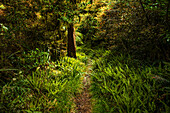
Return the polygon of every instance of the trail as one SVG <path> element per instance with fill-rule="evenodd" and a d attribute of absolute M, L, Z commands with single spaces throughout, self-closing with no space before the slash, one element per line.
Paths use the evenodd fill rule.
<path fill-rule="evenodd" d="M 91 97 L 89 87 L 90 89 L 90 80 L 91 66 L 92 68 L 91 62 L 89 59 L 88 62 L 87 67 L 85 72 L 87 73 L 85 74 L 84 74 L 82 82 L 83 85 L 82 90 L 80 93 L 76 94 L 76 99 L 75 97 L 74 101 L 76 105 L 76 111 L 79 113 L 91 113 L 92 110 L 91 105 Z"/>

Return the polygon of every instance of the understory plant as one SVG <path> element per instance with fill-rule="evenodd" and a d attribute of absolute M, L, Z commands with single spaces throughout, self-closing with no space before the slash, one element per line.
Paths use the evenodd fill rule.
<path fill-rule="evenodd" d="M 78 92 L 81 83 L 80 79 L 85 68 L 84 63 L 83 63 L 78 60 L 71 58 L 66 57 L 62 58 L 58 61 L 54 62 L 50 62 L 46 59 L 41 56 L 39 56 L 37 61 L 36 58 L 31 60 L 33 62 L 29 63 L 30 59 L 29 57 L 29 61 L 24 61 L 28 63 L 28 64 L 18 72 L 15 73 L 15 77 L 11 79 L 11 81 L 0 87 L 0 112 L 41 112 L 53 112 L 57 113 L 64 112 L 70 112 L 74 106 L 73 99 L 75 93 Z M 35 55 L 35 51 L 33 53 L 28 56 Z M 34 69 L 30 68 L 32 64 L 33 68 L 34 66 Z M 36 54 L 40 55 L 42 54 L 38 53 Z M 45 54 L 42 53 L 44 57 Z M 26 57 L 25 60 L 27 60 Z"/>
<path fill-rule="evenodd" d="M 147 66 L 140 66 L 139 64 L 135 66 L 135 60 L 134 63 L 130 56 L 128 57 L 124 55 L 117 55 L 111 57 L 112 60 L 106 60 L 106 58 L 107 54 L 105 57 L 100 59 L 101 60 L 96 60 L 96 63 L 94 67 L 94 72 L 92 78 L 91 89 L 93 96 L 94 101 L 93 104 L 93 112 L 100 113 L 106 112 L 115 113 L 133 113 L 144 112 L 149 113 L 160 112 L 164 112 L 168 113 L 170 109 L 169 105 L 170 103 L 169 99 L 170 97 L 169 89 L 170 81 L 169 76 L 168 78 L 169 73 L 168 62 L 164 68 L 160 66 L 159 67 Z"/>

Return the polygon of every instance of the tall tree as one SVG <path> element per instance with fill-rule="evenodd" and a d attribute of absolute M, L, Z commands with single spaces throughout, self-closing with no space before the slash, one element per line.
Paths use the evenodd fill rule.
<path fill-rule="evenodd" d="M 76 58 L 76 43 L 74 31 L 74 27 L 73 23 L 71 23 L 68 28 L 68 44 L 67 49 L 69 58 L 70 57 L 72 57 Z"/>
<path fill-rule="evenodd" d="M 74 31 L 74 27 L 73 22 L 69 24 L 68 29 L 68 44 L 67 49 L 68 55 L 69 57 L 73 57 L 76 58 L 76 43 Z M 71 1 L 72 5 L 75 5 L 76 4 L 76 0 L 71 0 L 70 3 Z M 74 16 L 73 15 L 72 20 L 74 20 Z"/>

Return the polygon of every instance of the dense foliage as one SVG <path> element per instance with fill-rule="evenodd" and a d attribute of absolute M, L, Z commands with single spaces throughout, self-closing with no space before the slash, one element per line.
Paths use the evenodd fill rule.
<path fill-rule="evenodd" d="M 114 112 L 118 113 L 123 112 L 130 112 L 134 113 L 139 112 L 147 112 L 151 113 L 158 112 L 164 112 L 168 113 L 169 109 L 168 105 L 170 104 L 169 97 L 169 88 L 170 82 L 169 73 L 170 69 L 169 67 L 169 63 L 165 64 L 165 68 L 161 68 L 161 63 L 159 67 L 147 66 L 143 66 L 138 62 L 134 61 L 130 56 L 120 55 L 113 54 L 113 50 L 112 52 L 108 52 L 104 57 L 99 60 L 97 60 L 93 70 L 94 70 L 94 72 L 92 78 L 92 85 L 91 89 L 93 93 L 93 97 L 96 101 L 94 103 L 94 112 L 101 112 L 99 113 L 108 112 Z M 112 59 L 108 58 L 111 57 Z"/>
<path fill-rule="evenodd" d="M 80 0 L 2 0 L 0 3 L 0 112 L 78 112 L 74 100 L 76 93 L 81 92 L 83 86 L 82 82 L 87 74 L 87 69 L 91 64 L 92 68 L 89 74 L 91 77 L 90 91 L 92 107 L 92 112 L 97 113 L 112 112 L 116 113 L 127 112 L 150 112 L 148 113 L 170 112 L 170 62 L 170 12 L 170 0 L 164 0 L 92 0 L 88 1 Z M 73 34 L 76 39 L 77 47 L 77 59 L 66 57 L 69 46 L 68 47 L 69 27 L 74 24 L 75 29 Z"/>

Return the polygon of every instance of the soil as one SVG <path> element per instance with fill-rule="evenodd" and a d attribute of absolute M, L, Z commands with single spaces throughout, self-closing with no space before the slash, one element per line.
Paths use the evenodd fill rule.
<path fill-rule="evenodd" d="M 76 95 L 76 99 L 75 97 L 74 101 L 76 105 L 76 109 L 77 113 L 90 113 L 92 112 L 91 101 L 91 97 L 89 87 L 90 89 L 90 79 L 91 67 L 90 63 L 87 64 L 89 64 L 86 69 L 87 74 L 85 74 L 82 82 L 83 86 L 82 88 L 82 92 L 81 92 L 77 94 Z"/>

